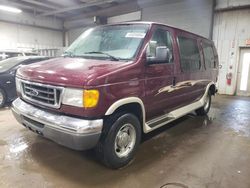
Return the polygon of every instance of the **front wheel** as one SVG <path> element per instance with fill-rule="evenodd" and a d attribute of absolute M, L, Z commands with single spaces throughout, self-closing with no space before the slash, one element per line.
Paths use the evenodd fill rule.
<path fill-rule="evenodd" d="M 208 91 L 207 96 L 206 95 L 204 106 L 196 110 L 196 114 L 200 116 L 202 116 L 208 114 L 209 111 L 211 106 L 211 93 L 212 92 Z"/>
<path fill-rule="evenodd" d="M 98 158 L 107 166 L 114 169 L 120 168 L 128 164 L 133 158 L 136 150 L 140 142 L 141 138 L 141 128 L 140 123 L 138 119 L 135 115 L 128 113 L 120 113 L 111 117 L 105 122 L 103 132 L 100 140 L 96 148 L 96 153 Z"/>

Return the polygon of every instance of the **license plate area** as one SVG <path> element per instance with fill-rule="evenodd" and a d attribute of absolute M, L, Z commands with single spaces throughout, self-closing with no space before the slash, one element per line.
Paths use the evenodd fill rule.
<path fill-rule="evenodd" d="M 31 130 L 31 131 L 43 136 L 43 132 L 44 124 L 41 123 L 31 119 L 25 116 L 21 117 L 23 118 L 23 125 L 30 130 Z"/>

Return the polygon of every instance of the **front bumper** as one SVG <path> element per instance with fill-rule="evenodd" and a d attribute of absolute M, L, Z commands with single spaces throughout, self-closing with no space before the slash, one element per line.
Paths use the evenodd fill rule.
<path fill-rule="evenodd" d="M 101 119 L 93 120 L 89 120 L 72 117 L 67 116 L 49 112 L 40 109 L 23 101 L 18 97 L 12 104 L 12 110 L 13 114 L 19 123 L 23 125 L 29 129 L 59 144 L 70 148 L 76 150 L 84 150 L 92 148 L 98 143 L 101 133 L 103 125 L 103 120 Z"/>

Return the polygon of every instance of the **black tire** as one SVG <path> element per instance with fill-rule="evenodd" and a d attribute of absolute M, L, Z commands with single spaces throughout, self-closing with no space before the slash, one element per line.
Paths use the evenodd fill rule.
<path fill-rule="evenodd" d="M 100 140 L 95 149 L 96 154 L 99 160 L 106 166 L 113 169 L 117 169 L 123 167 L 129 163 L 133 158 L 136 151 L 140 143 L 141 139 L 141 127 L 140 123 L 138 119 L 135 115 L 128 113 L 118 113 L 116 114 L 111 116 L 105 120 L 102 134 Z M 114 148 L 117 146 L 117 142 L 116 138 L 118 139 L 117 135 L 122 132 L 121 129 L 128 124 L 134 130 L 131 132 L 135 133 L 135 139 L 130 139 L 135 141 L 133 143 L 133 147 L 128 147 L 130 151 L 126 156 L 119 157 L 117 153 L 119 153 L 119 150 Z M 130 138 L 132 137 L 130 134 Z M 127 134 L 128 135 L 131 133 Z"/>
<path fill-rule="evenodd" d="M 211 105 L 211 93 L 209 90 L 207 96 L 207 100 L 204 105 L 204 106 L 196 110 L 196 114 L 199 116 L 202 116 L 207 115 L 210 109 Z"/>
<path fill-rule="evenodd" d="M 6 102 L 6 94 L 4 90 L 0 88 L 0 108 L 4 107 L 4 106 Z M 2 95 L 2 100 L 1 98 Z"/>

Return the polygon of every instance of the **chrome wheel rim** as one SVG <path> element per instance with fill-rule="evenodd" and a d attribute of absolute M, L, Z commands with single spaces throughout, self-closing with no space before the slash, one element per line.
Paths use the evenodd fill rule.
<path fill-rule="evenodd" d="M 0 92 L 0 105 L 3 103 L 4 97 L 2 92 Z"/>
<path fill-rule="evenodd" d="M 209 107 L 210 102 L 210 98 L 208 94 L 205 100 L 205 104 L 204 107 L 205 111 L 207 111 Z"/>
<path fill-rule="evenodd" d="M 129 154 L 133 149 L 135 145 L 136 139 L 136 131 L 133 125 L 131 124 L 124 124 L 117 133 L 115 140 L 115 151 L 116 155 L 120 158 L 128 156 Z"/>

